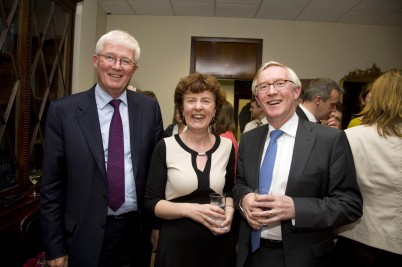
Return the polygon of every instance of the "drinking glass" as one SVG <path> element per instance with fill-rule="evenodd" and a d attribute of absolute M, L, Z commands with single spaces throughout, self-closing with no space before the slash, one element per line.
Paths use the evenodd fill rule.
<path fill-rule="evenodd" d="M 31 196 L 36 197 L 40 196 L 38 195 L 40 194 L 36 192 L 36 185 L 40 179 L 40 178 L 42 174 L 41 170 L 37 169 L 31 169 L 29 173 L 29 178 L 30 182 L 34 185 L 33 192 L 31 195 Z"/>
<path fill-rule="evenodd" d="M 210 193 L 210 204 L 213 205 L 217 206 L 224 210 L 225 210 L 226 204 L 226 194 L 224 193 Z M 215 218 L 211 218 L 214 220 L 219 223 L 223 222 L 222 221 L 221 219 Z M 226 228 L 228 227 L 224 227 L 222 228 Z"/>
<path fill-rule="evenodd" d="M 255 191 L 255 195 L 264 195 L 272 193 L 269 190 L 265 189 L 256 189 Z M 262 207 L 260 208 L 264 211 L 269 210 L 266 208 Z M 264 225 L 261 227 L 266 227 L 269 225 Z"/>
<path fill-rule="evenodd" d="M 270 194 L 269 190 L 265 189 L 256 189 L 255 192 L 256 195 L 263 195 Z M 266 210 L 265 208 L 264 210 Z"/>

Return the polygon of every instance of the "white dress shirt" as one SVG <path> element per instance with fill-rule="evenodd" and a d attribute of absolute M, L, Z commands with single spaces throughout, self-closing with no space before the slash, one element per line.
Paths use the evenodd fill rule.
<path fill-rule="evenodd" d="M 299 104 L 299 107 L 303 110 L 307 117 L 309 121 L 313 122 L 317 122 L 317 120 L 313 114 L 301 104 Z"/>
<path fill-rule="evenodd" d="M 272 177 L 272 181 L 271 185 L 270 190 L 273 194 L 285 194 L 293 153 L 298 122 L 299 118 L 295 112 L 291 119 L 288 121 L 280 128 L 284 133 L 277 141 L 277 153 Z M 276 223 L 273 223 L 263 229 L 261 233 L 261 238 L 278 240 L 282 240 L 281 230 L 281 226 L 280 222 Z M 264 152 L 262 158 L 263 159 L 265 155 L 270 139 L 270 132 L 277 129 L 269 126 L 269 131 L 265 143 L 264 148 Z"/>
<path fill-rule="evenodd" d="M 130 142 L 130 134 L 128 112 L 127 94 L 125 90 L 124 93 L 118 98 L 122 101 L 119 107 L 123 125 L 124 143 L 124 158 L 125 180 L 125 201 L 121 207 L 114 212 L 108 207 L 108 215 L 117 215 L 137 210 L 137 201 L 136 190 L 132 165 Z M 97 83 L 95 90 L 95 95 L 99 119 L 101 130 L 104 153 L 106 167 L 107 169 L 108 155 L 109 129 L 111 120 L 114 112 L 114 108 L 109 103 L 113 98 L 102 89 L 101 89 Z"/>
<path fill-rule="evenodd" d="M 268 124 L 268 122 L 265 116 L 261 121 L 257 119 L 255 119 L 251 121 L 246 124 L 244 129 L 243 132 L 244 133 L 258 127 L 259 126 L 266 124 Z"/>

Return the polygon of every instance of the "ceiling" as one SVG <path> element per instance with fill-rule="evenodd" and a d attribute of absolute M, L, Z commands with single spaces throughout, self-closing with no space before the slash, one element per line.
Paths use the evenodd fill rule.
<path fill-rule="evenodd" d="M 106 13 L 114 15 L 143 15 L 166 16 L 189 16 L 212 17 L 248 18 L 321 22 L 372 25 L 397 26 L 402 27 L 402 0 L 96 0 Z"/>

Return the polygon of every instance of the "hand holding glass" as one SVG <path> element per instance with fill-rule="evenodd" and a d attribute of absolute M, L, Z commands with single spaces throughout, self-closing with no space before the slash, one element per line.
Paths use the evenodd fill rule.
<path fill-rule="evenodd" d="M 225 193 L 211 193 L 210 196 L 210 204 L 213 205 L 217 206 L 224 210 L 225 210 L 226 206 L 226 197 Z M 221 223 L 223 220 L 216 218 L 211 218 L 214 220 L 219 223 Z M 222 227 L 222 229 L 226 229 L 228 227 Z"/>
<path fill-rule="evenodd" d="M 255 193 L 256 196 L 261 195 L 266 195 L 272 193 L 269 190 L 265 189 L 257 189 L 256 188 Z M 264 211 L 269 210 L 268 208 L 262 207 L 260 208 Z M 267 227 L 267 225 L 263 225 L 262 227 Z"/>
<path fill-rule="evenodd" d="M 41 170 L 37 169 L 31 169 L 29 173 L 29 179 L 34 186 L 33 193 L 30 195 L 36 197 L 40 195 L 36 192 L 36 185 L 38 182 L 41 176 L 42 175 Z"/>
<path fill-rule="evenodd" d="M 265 189 L 256 189 L 255 191 L 255 195 L 265 195 L 270 194 L 269 190 Z"/>

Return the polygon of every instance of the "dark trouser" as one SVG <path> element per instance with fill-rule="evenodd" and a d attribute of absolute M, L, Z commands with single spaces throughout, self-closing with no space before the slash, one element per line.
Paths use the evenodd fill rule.
<path fill-rule="evenodd" d="M 282 245 L 282 242 L 278 243 L 278 244 L 270 242 L 264 242 L 261 239 L 261 245 L 254 253 L 250 253 L 248 257 L 244 266 L 247 267 L 257 267 L 261 266 L 278 267 L 285 267 L 284 253 Z"/>
<path fill-rule="evenodd" d="M 339 236 L 338 241 L 336 247 L 336 258 L 337 266 L 353 266 L 376 267 L 385 267 L 400 266 L 402 261 L 402 255 L 397 254 L 387 251 L 366 245 L 362 243 L 346 238 Z"/>
<path fill-rule="evenodd" d="M 105 234 L 99 266 L 102 267 L 135 267 L 139 266 L 144 267 L 149 267 L 150 263 L 144 255 L 150 255 L 151 251 L 150 242 L 150 235 L 146 234 L 145 235 L 148 236 L 148 241 L 144 238 L 144 233 L 140 231 L 143 230 L 141 226 L 140 217 L 138 212 L 131 212 L 120 216 L 108 216 L 106 225 Z"/>

